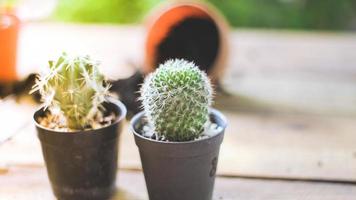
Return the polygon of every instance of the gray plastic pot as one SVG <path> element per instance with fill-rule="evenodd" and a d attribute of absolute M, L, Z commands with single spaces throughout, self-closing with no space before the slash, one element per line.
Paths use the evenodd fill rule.
<path fill-rule="evenodd" d="M 210 117 L 212 121 L 222 127 L 222 131 L 213 137 L 195 141 L 181 142 L 170 142 L 158 141 L 144 137 L 141 133 L 142 127 L 145 122 L 144 112 L 139 113 L 132 118 L 131 123 L 131 128 L 134 135 L 135 141 L 139 149 L 146 184 L 150 200 L 210 200 L 212 197 L 220 147 L 224 136 L 224 131 L 227 125 L 226 119 L 219 111 L 212 109 L 210 113 Z"/>
<path fill-rule="evenodd" d="M 107 112 L 114 112 L 118 116 L 115 122 L 108 126 L 103 127 L 99 129 L 79 131 L 75 132 L 62 132 L 53 130 L 42 126 L 38 123 L 38 119 L 46 113 L 42 108 L 34 113 L 34 118 L 38 135 L 40 141 L 49 179 L 54 193 L 57 198 L 61 200 L 102 200 L 109 199 L 114 193 L 116 189 L 115 184 L 117 170 L 118 150 L 118 142 L 119 136 L 122 126 L 122 122 L 126 115 L 126 109 L 124 105 L 117 100 L 111 99 L 103 104 Z"/>

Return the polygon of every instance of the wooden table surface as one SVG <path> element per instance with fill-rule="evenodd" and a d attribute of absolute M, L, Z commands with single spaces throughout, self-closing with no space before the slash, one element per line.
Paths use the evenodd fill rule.
<path fill-rule="evenodd" d="M 356 147 L 355 142 L 356 116 L 356 57 L 353 53 L 356 49 L 356 36 L 348 33 L 314 33 L 279 31 L 236 30 L 231 33 L 230 44 L 230 56 L 227 73 L 223 80 L 223 85 L 230 95 L 217 96 L 215 105 L 227 116 L 229 122 L 219 160 L 218 176 L 213 199 L 345 199 L 356 199 Z M 47 60 L 56 57 L 64 50 L 70 53 L 89 54 L 102 62 L 104 72 L 112 78 L 127 77 L 135 70 L 132 65 L 139 66 L 143 61 L 144 28 L 140 27 L 31 23 L 24 25 L 21 35 L 19 51 L 19 71 L 22 78 L 32 71 L 38 71 L 46 67 Z M 47 180 L 40 148 L 31 119 L 35 106 L 15 101 L 11 98 L 0 102 L 0 121 L 4 122 L 0 128 L 0 142 L 5 138 L 12 138 L 0 145 L 0 199 L 53 199 Z M 115 199 L 147 199 L 147 196 L 138 153 L 131 134 L 126 126 L 121 136 L 118 187 L 119 191 Z"/>
<path fill-rule="evenodd" d="M 235 178 L 217 177 L 214 191 L 213 200 L 352 200 L 356 198 L 356 186 L 348 184 L 327 183 L 319 182 L 288 181 L 282 180 L 272 180 L 250 179 Z M 33 200 L 50 200 L 54 199 L 44 167 L 30 166 L 24 166 L 22 167 L 12 167 L 6 172 L 0 173 L 0 200 Z M 147 200 L 148 198 L 143 175 L 141 171 L 137 171 L 119 170 L 117 181 L 118 191 L 112 200 Z"/>

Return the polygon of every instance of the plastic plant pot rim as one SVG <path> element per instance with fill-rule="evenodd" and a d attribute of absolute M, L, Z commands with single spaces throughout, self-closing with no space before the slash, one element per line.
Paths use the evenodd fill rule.
<path fill-rule="evenodd" d="M 120 112 L 119 115 L 114 122 L 110 124 L 97 129 L 82 130 L 70 131 L 60 131 L 48 128 L 39 124 L 37 121 L 36 117 L 36 113 L 41 111 L 43 108 L 43 106 L 42 106 L 34 112 L 33 119 L 36 127 L 38 127 L 52 133 L 61 134 L 67 134 L 69 133 L 74 135 L 83 134 L 88 134 L 88 132 L 93 132 L 89 134 L 95 134 L 96 131 L 101 130 L 118 123 L 124 119 L 125 119 L 127 112 L 127 110 L 124 104 L 120 101 L 112 97 L 106 97 L 106 103 L 111 103 L 115 105 L 119 108 Z"/>
<path fill-rule="evenodd" d="M 139 122 L 144 116 L 144 111 L 141 111 L 141 112 L 137 114 L 131 119 L 130 124 L 130 129 L 133 133 L 136 136 L 144 140 L 158 144 L 175 145 L 175 144 L 180 145 L 196 143 L 203 142 L 207 140 L 211 140 L 219 136 L 219 135 L 224 133 L 224 131 L 221 131 L 217 134 L 211 137 L 208 137 L 203 139 L 187 141 L 177 142 L 179 141 L 160 141 L 149 138 L 143 136 L 135 130 L 135 124 Z M 210 107 L 209 116 L 211 115 L 219 119 L 223 123 L 218 124 L 218 126 L 225 130 L 227 126 L 227 121 L 225 116 L 219 111 L 215 109 L 211 108 Z"/>

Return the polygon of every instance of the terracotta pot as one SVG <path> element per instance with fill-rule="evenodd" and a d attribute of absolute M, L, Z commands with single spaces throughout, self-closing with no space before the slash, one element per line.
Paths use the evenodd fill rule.
<path fill-rule="evenodd" d="M 16 66 L 17 42 L 18 38 L 18 34 L 20 23 L 19 19 L 15 16 L 11 14 L 1 13 L 0 14 L 0 70 L 0 83 L 6 83 L 16 81 L 17 77 Z"/>
<path fill-rule="evenodd" d="M 161 63 L 165 61 L 164 59 L 173 58 L 184 58 L 194 62 L 202 69 L 207 72 L 212 80 L 218 80 L 223 74 L 225 69 L 228 52 L 228 26 L 225 20 L 216 9 L 204 3 L 200 3 L 192 2 L 184 3 L 180 1 L 179 3 L 171 2 L 163 5 L 152 12 L 153 13 L 148 19 L 148 29 L 145 47 L 145 64 L 143 70 L 144 74 L 151 72 Z M 213 41 L 218 43 L 212 46 Z M 216 29 L 216 35 L 212 34 Z M 168 51 L 173 51 L 166 55 Z"/>

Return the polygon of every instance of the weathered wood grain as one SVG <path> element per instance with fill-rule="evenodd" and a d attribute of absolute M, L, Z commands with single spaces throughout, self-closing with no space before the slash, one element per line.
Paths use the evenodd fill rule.
<path fill-rule="evenodd" d="M 232 93 L 249 99 L 254 102 L 258 102 L 266 108 L 279 112 L 301 112 L 311 114 L 338 115 L 350 115 L 356 118 L 356 58 L 355 54 L 356 48 L 356 35 L 352 33 L 299 32 L 274 30 L 275 31 L 265 31 L 237 30 L 232 33 L 231 42 L 231 55 L 229 61 L 229 66 L 223 84 L 226 90 Z"/>
<path fill-rule="evenodd" d="M 0 99 L 0 125 L 1 123 L 0 130 L 0 145 L 17 133 L 22 131 L 21 130 L 31 121 L 31 115 L 27 114 L 30 113 L 34 110 L 34 106 L 26 104 L 22 104 L 18 102 L 16 102 L 14 98 L 10 96 L 8 98 L 4 99 Z"/>
<path fill-rule="evenodd" d="M 356 195 L 356 186 L 348 184 L 322 183 L 312 182 L 288 181 L 277 181 L 265 180 L 229 178 L 223 178 L 219 177 L 216 179 L 213 200 L 261 200 L 265 199 L 284 200 L 340 200 L 352 200 Z M 44 167 L 11 167 L 7 173 L 0 175 L 0 199 L 5 200 L 49 200 L 54 199 Z M 142 172 L 133 171 L 119 170 L 117 183 L 118 191 L 113 200 L 144 200 L 148 199 L 147 192 Z"/>

